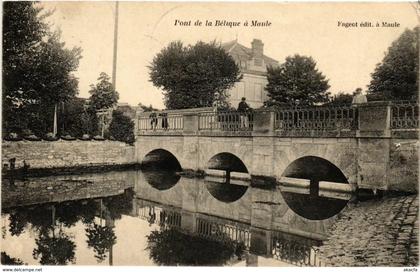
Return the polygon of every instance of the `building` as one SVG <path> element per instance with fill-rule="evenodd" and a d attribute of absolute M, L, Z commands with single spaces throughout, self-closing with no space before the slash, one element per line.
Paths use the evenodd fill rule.
<path fill-rule="evenodd" d="M 230 55 L 231 55 L 240 68 L 244 78 L 231 89 L 228 92 L 230 96 L 229 101 L 233 107 L 237 107 L 242 97 L 246 97 L 246 101 L 251 107 L 256 108 L 261 107 L 267 99 L 265 88 L 268 82 L 267 79 L 267 66 L 279 66 L 279 62 L 263 54 L 264 46 L 262 41 L 258 39 L 254 39 L 251 43 L 251 49 L 240 44 L 235 40 L 222 44 L 222 48 Z"/>

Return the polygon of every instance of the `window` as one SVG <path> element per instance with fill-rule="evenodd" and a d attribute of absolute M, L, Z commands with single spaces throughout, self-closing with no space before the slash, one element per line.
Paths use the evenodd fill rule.
<path fill-rule="evenodd" d="M 254 100 L 254 89 L 252 84 L 248 84 L 246 87 L 246 91 L 245 96 L 247 99 L 248 100 Z"/>
<path fill-rule="evenodd" d="M 245 96 L 245 84 L 244 82 L 240 82 L 238 83 L 237 84 L 237 88 L 236 86 L 237 91 L 236 94 L 237 94 L 236 98 L 239 99 L 240 99 Z"/>
<path fill-rule="evenodd" d="M 263 97 L 262 90 L 263 92 L 262 84 L 260 83 L 254 83 L 254 95 L 255 95 L 254 97 L 256 101 L 262 101 L 262 95 Z"/>

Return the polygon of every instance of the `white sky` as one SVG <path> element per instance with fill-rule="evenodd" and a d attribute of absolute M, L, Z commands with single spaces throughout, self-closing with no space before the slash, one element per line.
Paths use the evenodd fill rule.
<path fill-rule="evenodd" d="M 173 40 L 180 40 L 187 44 L 200 40 L 207 41 L 217 40 L 223 42 L 233 40 L 237 35 L 239 43 L 249 47 L 253 37 L 263 40 L 265 54 L 281 62 L 289 55 L 298 54 L 311 56 L 317 61 L 319 70 L 330 80 L 330 92 L 335 93 L 341 91 L 350 93 L 358 87 L 366 88 L 376 64 L 381 61 L 389 45 L 407 28 L 412 28 L 418 23 L 415 11 L 409 3 L 213 3 L 158 2 L 121 2 L 119 6 L 119 34 L 118 45 L 117 90 L 120 95 L 120 102 L 127 102 L 132 105 L 140 103 L 163 108 L 162 93 L 149 82 L 148 66 L 156 53 Z M 62 29 L 62 39 L 68 47 L 80 46 L 83 50 L 79 68 L 75 75 L 79 78 L 80 97 L 88 97 L 89 85 L 95 83 L 101 71 L 112 74 L 113 27 L 115 2 L 44 2 L 44 6 L 55 9 L 55 13 L 48 19 L 52 24 Z M 268 21 L 272 23 L 270 27 L 252 28 L 243 26 L 234 28 L 224 27 L 185 27 L 173 26 L 176 19 L 185 21 L 208 20 L 248 21 L 253 20 Z M 338 27 L 338 21 L 347 22 L 398 22 L 401 27 L 391 28 L 377 27 L 367 28 L 358 27 L 350 28 Z"/>

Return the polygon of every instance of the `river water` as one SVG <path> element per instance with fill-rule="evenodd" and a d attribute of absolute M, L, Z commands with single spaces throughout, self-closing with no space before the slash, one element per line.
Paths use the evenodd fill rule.
<path fill-rule="evenodd" d="M 46 177 L 17 180 L 12 184 L 7 180 L 2 181 L 2 260 L 27 264 L 94 265 L 229 265 L 233 266 L 258 265 L 283 266 L 287 265 L 316 266 L 322 265 L 318 258 L 317 248 L 327 236 L 327 228 L 334 222 L 335 217 L 346 204 L 346 200 L 316 197 L 307 192 L 287 192 L 278 187 L 272 188 L 251 188 L 246 181 L 237 181 L 226 184 L 215 178 L 192 178 L 182 177 L 173 172 L 157 171 L 125 171 L 119 172 Z"/>

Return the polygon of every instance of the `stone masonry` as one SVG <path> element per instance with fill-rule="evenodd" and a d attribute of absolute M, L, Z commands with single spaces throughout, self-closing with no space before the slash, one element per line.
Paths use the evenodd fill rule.
<path fill-rule="evenodd" d="M 320 254 L 323 263 L 327 266 L 419 266 L 418 229 L 419 226 L 418 221 L 419 203 L 418 195 L 408 195 L 410 196 L 386 197 L 379 200 L 372 200 L 355 204 L 351 204 L 338 216 L 337 220 L 330 229 L 330 235 L 320 248 Z"/>
<path fill-rule="evenodd" d="M 37 142 L 29 141 L 10 142 L 4 141 L 2 144 L 2 165 L 7 164 L 10 158 L 16 158 L 16 168 L 23 167 L 23 160 L 33 168 L 56 168 L 82 166 L 101 165 L 118 165 L 136 163 L 134 146 L 129 145 L 122 142 L 114 141 L 69 141 L 59 140 L 54 142 L 42 141 Z"/>

